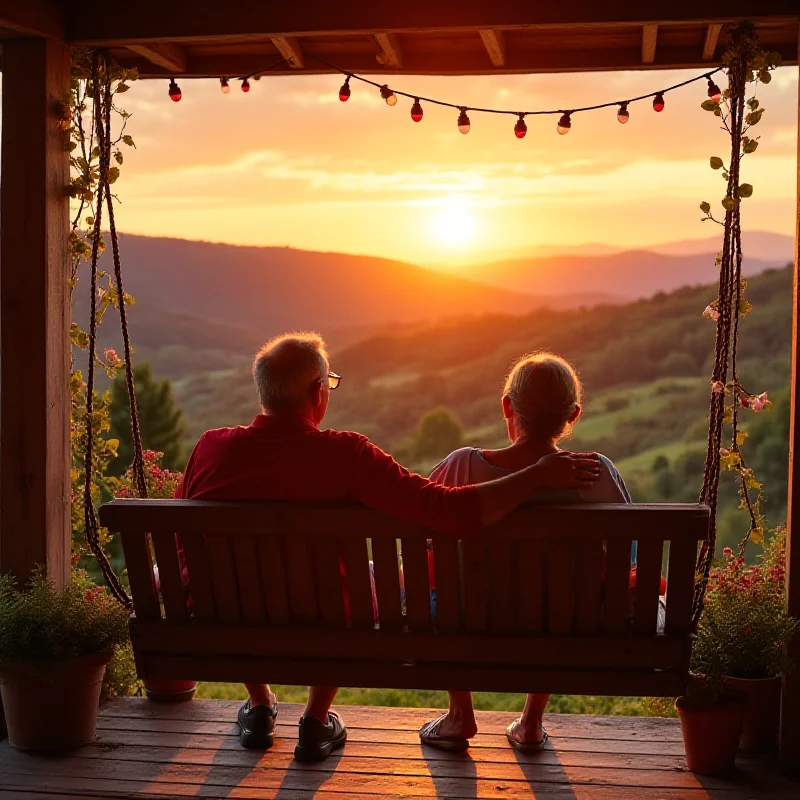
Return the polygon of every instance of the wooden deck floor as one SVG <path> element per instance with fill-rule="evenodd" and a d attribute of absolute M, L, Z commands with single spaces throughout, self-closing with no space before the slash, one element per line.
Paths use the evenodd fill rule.
<path fill-rule="evenodd" d="M 235 718 L 238 702 L 197 701 L 181 706 L 160 706 L 136 698 L 109 701 L 101 711 L 96 742 L 70 755 L 43 757 L 14 750 L 7 742 L 0 743 L 0 800 L 53 800 L 64 797 L 147 798 L 201 797 L 206 798 L 351 799 L 400 798 L 610 798 L 624 800 L 726 798 L 800 798 L 800 784 L 781 776 L 772 762 L 743 760 L 729 778 L 699 778 L 686 770 L 679 726 L 676 720 L 554 715 L 545 720 L 551 739 L 544 753 L 526 757 L 514 753 L 502 734 L 513 714 L 479 712 L 480 732 L 468 754 L 447 754 L 420 745 L 416 730 L 433 713 L 415 709 L 340 707 L 349 729 L 349 740 L 343 751 L 317 766 L 300 765 L 291 759 L 301 707 L 289 704 L 280 706 L 278 740 L 271 751 L 256 754 L 239 748 Z"/>

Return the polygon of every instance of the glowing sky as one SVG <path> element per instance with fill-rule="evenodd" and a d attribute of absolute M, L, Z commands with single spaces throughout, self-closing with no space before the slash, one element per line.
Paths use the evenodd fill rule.
<path fill-rule="evenodd" d="M 136 233 L 259 245 L 278 245 L 379 255 L 424 263 L 473 261 L 548 244 L 568 246 L 589 242 L 632 247 L 713 235 L 700 221 L 699 202 L 705 198 L 717 206 L 725 191 L 720 175 L 707 166 L 710 155 L 726 156 L 726 139 L 713 116 L 698 107 L 707 94 L 704 81 L 666 95 L 666 110 L 655 114 L 647 100 L 630 106 L 629 124 L 620 126 L 612 109 L 575 115 L 569 135 L 556 135 L 556 116 L 528 118 L 528 136 L 520 141 L 513 136 L 514 117 L 471 114 L 472 128 L 467 136 L 457 132 L 457 112 L 426 104 L 424 120 L 412 123 L 406 99 L 389 109 L 373 88 L 355 83 L 348 103 L 338 101 L 339 77 L 332 75 L 264 78 L 245 95 L 234 82 L 229 95 L 221 95 L 217 81 L 182 81 L 183 99 L 175 105 L 167 98 L 167 81 L 137 83 L 121 100 L 133 115 L 128 128 L 138 147 L 127 156 L 118 188 L 122 202 L 118 217 L 121 229 Z M 562 108 L 620 99 L 652 91 L 691 77 L 695 72 L 628 73 L 444 78 L 404 76 L 394 81 L 395 88 L 465 104 L 512 108 Z M 754 196 L 746 202 L 746 228 L 793 234 L 796 184 L 797 68 L 780 68 L 758 94 L 767 113 L 752 135 L 762 135 L 760 150 L 743 162 L 743 178 L 755 186 Z"/>

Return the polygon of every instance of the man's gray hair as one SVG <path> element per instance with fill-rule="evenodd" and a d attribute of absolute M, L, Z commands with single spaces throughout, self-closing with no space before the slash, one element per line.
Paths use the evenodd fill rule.
<path fill-rule="evenodd" d="M 309 390 L 316 380 L 321 380 L 324 386 L 328 385 L 329 362 L 323 339 L 316 333 L 297 332 L 275 337 L 264 345 L 255 356 L 253 367 L 253 375 L 263 409 L 274 414 L 300 409 L 307 400 Z"/>

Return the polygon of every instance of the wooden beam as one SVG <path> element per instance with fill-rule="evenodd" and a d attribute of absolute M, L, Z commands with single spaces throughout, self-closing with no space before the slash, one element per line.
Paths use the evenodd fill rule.
<path fill-rule="evenodd" d="M 304 66 L 304 61 L 302 49 L 300 44 L 296 37 L 286 36 L 272 37 L 271 40 L 282 56 L 289 64 L 294 69 L 302 69 Z"/>
<path fill-rule="evenodd" d="M 501 30 L 489 29 L 481 29 L 479 33 L 492 63 L 496 67 L 502 67 L 505 65 L 506 55 L 505 36 Z"/>
<path fill-rule="evenodd" d="M 42 564 L 58 585 L 68 580 L 70 564 L 69 322 L 68 195 L 69 166 L 65 132 L 59 127 L 59 106 L 70 93 L 70 52 L 62 43 L 48 39 L 15 39 L 4 42 L 2 85 L 3 118 L 0 196 L 0 413 L 0 570 L 26 582 L 35 564 Z"/>
<path fill-rule="evenodd" d="M 568 3 L 533 3 L 526 0 L 462 0 L 454 13 L 454 4 L 421 0 L 406 0 L 402 3 L 368 3 L 363 0 L 342 0 L 334 4 L 326 0 L 308 0 L 302 3 L 265 3 L 261 0 L 239 0 L 235 13 L 219 13 L 218 4 L 205 0 L 196 2 L 189 15 L 180 4 L 166 4 L 161 0 L 140 0 L 123 14 L 118 13 L 103 0 L 81 0 L 81 13 L 70 15 L 69 39 L 75 43 L 105 45 L 163 41 L 251 41 L 273 36 L 299 36 L 352 34 L 369 35 L 376 32 L 475 31 L 482 29 L 523 29 L 538 26 L 638 25 L 676 22 L 726 23 L 741 20 L 793 20 L 797 18 L 797 0 L 762 0 L 755 11 L 751 0 L 729 0 L 725 3 L 698 3 L 693 0 L 652 0 L 646 3 L 632 3 L 627 0 L 574 0 Z"/>
<path fill-rule="evenodd" d="M 387 68 L 394 69 L 398 69 L 402 68 L 403 62 L 401 49 L 396 35 L 388 33 L 379 33 L 374 34 L 375 40 L 381 50 L 376 56 L 377 62 Z"/>
<path fill-rule="evenodd" d="M 798 141 L 795 261 L 793 287 L 792 374 L 791 397 L 791 413 L 789 443 L 789 474 L 787 514 L 786 595 L 787 611 L 793 616 L 800 618 L 800 119 L 798 119 Z M 784 675 L 781 719 L 780 756 L 782 764 L 789 769 L 800 772 L 800 674 Z M 800 635 L 796 635 L 789 645 L 789 655 L 800 665 Z M 800 84 L 798 90 L 798 108 L 800 111 Z M 797 55 L 800 60 L 800 42 Z"/>
<path fill-rule="evenodd" d="M 180 46 L 173 44 L 131 44 L 128 49 L 135 53 L 144 57 L 151 63 L 163 68 L 170 73 L 181 74 L 186 72 L 187 64 L 187 57 L 185 51 Z"/>
<path fill-rule="evenodd" d="M 4 28 L 18 35 L 29 36 L 39 36 L 51 38 L 64 38 L 66 34 L 66 28 L 65 21 L 67 4 L 54 0 L 4 0 L 0 0 L 0 28 Z"/>
<path fill-rule="evenodd" d="M 702 57 L 704 61 L 710 61 L 714 59 L 715 54 L 723 25 L 714 23 L 708 26 L 704 43 Z"/>
<path fill-rule="evenodd" d="M 658 24 L 648 24 L 643 26 L 642 37 L 642 63 L 647 64 L 654 64 L 656 51 L 658 31 Z"/>

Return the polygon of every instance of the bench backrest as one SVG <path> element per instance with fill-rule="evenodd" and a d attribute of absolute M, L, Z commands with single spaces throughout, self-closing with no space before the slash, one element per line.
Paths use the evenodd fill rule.
<path fill-rule="evenodd" d="M 121 533 L 137 621 L 279 628 L 296 627 L 373 630 L 378 616 L 380 631 L 418 633 L 486 632 L 519 635 L 596 637 L 606 635 L 656 636 L 661 574 L 668 582 L 665 635 L 685 636 L 689 633 L 697 544 L 707 536 L 708 508 L 695 505 L 623 505 L 525 506 L 479 535 L 459 541 L 454 535 L 439 534 L 351 503 L 243 503 L 165 500 L 116 500 L 101 507 L 100 521 L 113 532 Z M 633 542 L 638 549 L 635 588 L 629 587 Z M 432 540 L 434 575 L 429 575 L 427 540 Z M 183 566 L 174 534 L 178 534 L 186 558 Z M 155 582 L 153 553 L 157 564 L 161 598 Z M 373 569 L 376 605 L 374 609 L 370 561 Z M 186 602 L 187 577 L 192 607 Z"/>

